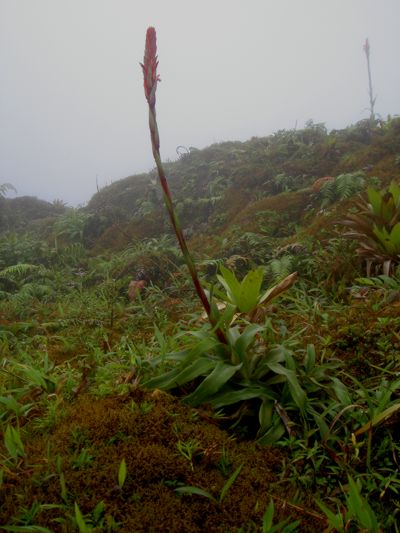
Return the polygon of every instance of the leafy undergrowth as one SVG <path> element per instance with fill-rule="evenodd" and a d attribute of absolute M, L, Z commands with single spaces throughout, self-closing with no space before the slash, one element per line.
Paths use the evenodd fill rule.
<path fill-rule="evenodd" d="M 295 490 L 288 490 L 281 475 L 285 454 L 277 449 L 257 445 L 252 442 L 238 442 L 216 425 L 211 412 L 187 408 L 169 394 L 158 391 L 148 392 L 136 389 L 123 396 L 99 398 L 83 395 L 70 405 L 62 407 L 61 420 L 50 434 L 40 435 L 33 433 L 26 442 L 24 458 L 6 472 L 1 491 L 3 502 L 0 519 L 3 524 L 19 526 L 34 524 L 55 531 L 74 531 L 77 525 L 74 507 L 76 503 L 88 528 L 95 531 L 147 532 L 151 531 L 200 532 L 258 531 L 271 497 L 275 503 L 276 519 L 301 519 L 303 531 L 321 531 L 324 521 L 314 509 L 296 505 Z M 228 480 L 240 466 L 240 472 L 229 487 Z M 215 499 L 196 493 L 194 487 L 209 493 Z M 126 464 L 126 475 L 121 478 L 121 461 Z"/>
<path fill-rule="evenodd" d="M 400 363 L 399 189 L 400 119 L 374 124 L 363 123 L 329 135 L 321 124 L 244 143 L 222 143 L 202 151 L 191 149 L 168 168 L 179 214 L 218 323 L 209 326 L 195 295 L 153 183 L 154 174 L 124 179 L 96 193 L 85 210 L 25 200 L 19 204 L 1 197 L 0 246 L 0 469 L 1 523 L 4 531 L 61 532 L 164 531 L 181 532 L 398 531 L 400 480 Z M 385 210 L 392 215 L 379 232 L 373 225 Z M 359 255 L 360 236 L 368 246 L 369 257 Z M 126 294 L 132 281 L 142 287 L 134 296 Z M 342 222 L 354 224 L 351 240 Z M 377 212 L 368 218 L 369 202 L 375 204 Z"/>

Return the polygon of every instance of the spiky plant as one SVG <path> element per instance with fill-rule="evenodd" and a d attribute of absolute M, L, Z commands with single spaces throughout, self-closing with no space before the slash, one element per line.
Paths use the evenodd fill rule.
<path fill-rule="evenodd" d="M 373 266 L 378 272 L 381 268 L 384 275 L 390 275 L 395 267 L 400 261 L 400 186 L 393 182 L 388 188 L 378 191 L 371 187 L 367 189 L 367 200 L 358 201 L 357 206 L 360 211 L 356 214 L 350 214 L 340 223 L 353 229 L 344 235 L 358 241 L 359 246 L 355 252 L 366 261 L 367 275 L 371 275 Z"/>
<path fill-rule="evenodd" d="M 189 271 L 196 291 L 219 340 L 225 344 L 227 343 L 225 335 L 221 329 L 217 325 L 217 321 L 210 303 L 200 282 L 194 261 L 188 249 L 176 211 L 174 207 L 166 176 L 161 159 L 160 150 L 160 141 L 158 127 L 156 117 L 156 89 L 160 78 L 157 72 L 158 65 L 156 35 L 156 31 L 154 27 L 149 27 L 147 31 L 144 58 L 143 63 L 141 65 L 144 77 L 144 89 L 145 95 L 149 108 L 149 126 L 151 138 L 153 156 L 155 161 L 166 207 L 168 212 L 169 217 Z"/>

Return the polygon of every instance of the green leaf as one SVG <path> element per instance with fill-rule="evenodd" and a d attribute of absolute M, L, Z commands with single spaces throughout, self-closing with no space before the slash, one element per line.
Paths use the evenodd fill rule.
<path fill-rule="evenodd" d="M 280 364 L 268 363 L 270 369 L 277 374 L 285 376 L 290 390 L 291 395 L 295 403 L 299 408 L 303 410 L 305 406 L 306 400 L 306 395 L 304 391 L 300 386 L 294 371 L 286 368 Z"/>
<path fill-rule="evenodd" d="M 118 484 L 121 490 L 125 482 L 127 474 L 127 470 L 125 458 L 122 458 L 122 459 L 119 466 L 118 477 Z"/>
<path fill-rule="evenodd" d="M 174 491 L 180 494 L 187 495 L 198 495 L 204 497 L 205 497 L 211 500 L 216 501 L 216 499 L 208 492 L 201 489 L 197 487 L 191 486 L 180 486 L 182 487 L 175 488 Z"/>
<path fill-rule="evenodd" d="M 68 492 L 66 486 L 65 477 L 63 472 L 60 472 L 59 477 L 61 492 L 61 496 L 64 502 L 67 503 L 68 503 Z"/>
<path fill-rule="evenodd" d="M 104 513 L 105 509 L 105 506 L 104 501 L 100 501 L 93 510 L 92 515 L 96 523 L 97 522 L 101 519 L 101 518 Z"/>
<path fill-rule="evenodd" d="M 396 209 L 400 209 L 400 185 L 394 182 L 392 182 L 388 189 L 388 191 L 392 194 L 395 206 L 396 206 Z"/>
<path fill-rule="evenodd" d="M 221 503 L 224 499 L 231 486 L 232 486 L 235 481 L 240 473 L 243 466 L 244 465 L 240 465 L 233 473 L 227 481 L 222 489 L 222 490 L 219 497 L 219 502 Z"/>
<path fill-rule="evenodd" d="M 75 502 L 74 506 L 75 512 L 75 517 L 80 533 L 90 533 L 88 527 L 85 522 L 79 507 L 77 503 Z"/>
<path fill-rule="evenodd" d="M 379 524 L 374 512 L 366 499 L 362 496 L 356 483 L 350 475 L 349 478 L 349 492 L 346 496 L 349 511 L 348 512 L 350 516 L 359 522 L 357 523 L 371 532 L 378 532 L 379 528 Z"/>
<path fill-rule="evenodd" d="M 24 450 L 24 446 L 21 440 L 19 431 L 12 426 L 8 424 L 4 436 L 4 442 L 7 449 L 11 457 L 15 460 L 19 457 L 23 457 L 25 454 Z"/>
<path fill-rule="evenodd" d="M 370 205 L 371 205 L 373 214 L 377 217 L 381 217 L 382 203 L 382 197 L 380 191 L 378 191 L 371 187 L 367 187 L 367 194 Z"/>
<path fill-rule="evenodd" d="M 392 244 L 396 251 L 400 252 L 400 223 L 399 221 L 392 229 L 390 235 L 390 239 Z"/>
<path fill-rule="evenodd" d="M 273 419 L 274 408 L 274 403 L 272 400 L 268 400 L 264 399 L 260 405 L 259 414 L 260 433 L 265 433 L 265 431 L 271 427 Z"/>
<path fill-rule="evenodd" d="M 385 227 L 380 228 L 375 225 L 374 224 L 373 231 L 374 235 L 375 235 L 385 251 L 390 254 L 394 253 L 394 248 L 390 238 L 390 235 Z"/>
<path fill-rule="evenodd" d="M 214 368 L 217 362 L 206 358 L 200 358 L 193 362 L 193 363 L 182 369 L 180 365 L 178 368 L 154 378 L 144 383 L 144 387 L 149 388 L 158 388 L 166 390 L 186 383 L 193 380 L 202 375 L 207 374 L 210 370 Z"/>
<path fill-rule="evenodd" d="M 218 362 L 213 370 L 200 384 L 193 393 L 185 397 L 184 401 L 190 405 L 196 406 L 207 401 L 225 385 L 231 378 L 242 366 L 241 364 L 235 366 L 221 362 Z"/>
<path fill-rule="evenodd" d="M 238 302 L 240 293 L 240 283 L 233 272 L 221 265 L 220 268 L 222 275 L 217 275 L 217 278 L 226 290 L 227 296 L 229 301 L 237 306 Z"/>
<path fill-rule="evenodd" d="M 259 438 L 257 439 L 257 443 L 261 445 L 273 445 L 284 435 L 286 430 L 284 424 L 278 419 L 273 426 L 264 434 Z"/>
<path fill-rule="evenodd" d="M 332 379 L 333 387 L 333 389 L 338 399 L 344 406 L 349 406 L 352 402 L 352 400 L 349 393 L 347 388 L 344 383 L 334 376 Z"/>
<path fill-rule="evenodd" d="M 236 340 L 234 344 L 234 349 L 239 358 L 242 363 L 246 364 L 246 359 L 247 351 L 250 346 L 254 341 L 258 333 L 264 330 L 264 327 L 256 324 L 250 324 L 245 328 L 243 332 Z"/>
<path fill-rule="evenodd" d="M 316 361 L 316 355 L 315 348 L 313 344 L 308 344 L 307 346 L 304 363 L 305 369 L 307 373 L 309 373 L 314 369 Z"/>
<path fill-rule="evenodd" d="M 264 276 L 264 268 L 259 268 L 254 270 L 249 271 L 241 283 L 240 286 L 239 294 L 237 303 L 239 311 L 245 313 L 249 313 L 257 306 L 260 295 L 260 291 L 262 283 Z"/>
<path fill-rule="evenodd" d="M 272 529 L 273 524 L 274 506 L 273 500 L 271 499 L 269 504 L 264 514 L 263 519 L 263 525 L 262 532 L 265 533 L 270 533 Z"/>
<path fill-rule="evenodd" d="M 327 507 L 323 502 L 316 500 L 317 505 L 319 506 L 322 511 L 326 516 L 328 520 L 329 526 L 335 528 L 335 530 L 339 531 L 343 531 L 344 529 L 344 525 L 343 518 L 342 514 L 338 512 L 336 514 Z"/>
<path fill-rule="evenodd" d="M 217 409 L 230 405 L 248 400 L 254 398 L 265 398 L 274 399 L 272 391 L 268 391 L 263 387 L 252 387 L 246 386 L 239 390 L 225 391 L 215 395 L 209 402 L 211 406 Z"/>

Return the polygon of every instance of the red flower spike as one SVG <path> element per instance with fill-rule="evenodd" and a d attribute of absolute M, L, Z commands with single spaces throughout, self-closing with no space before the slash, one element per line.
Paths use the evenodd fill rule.
<path fill-rule="evenodd" d="M 158 81 L 162 81 L 157 73 L 158 62 L 157 55 L 156 32 L 155 27 L 148 27 L 146 35 L 146 40 L 143 64 L 141 64 L 144 77 L 144 89 L 146 98 L 150 106 L 155 107 L 155 95 Z"/>

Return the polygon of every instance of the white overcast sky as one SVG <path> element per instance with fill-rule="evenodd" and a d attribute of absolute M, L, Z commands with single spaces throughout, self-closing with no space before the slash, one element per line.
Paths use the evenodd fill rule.
<path fill-rule="evenodd" d="M 51 201 L 58 198 L 73 206 L 86 203 L 96 191 L 96 178 L 100 187 L 118 179 L 153 168 L 147 121 L 147 105 L 144 99 L 141 68 L 147 26 L 155 26 L 158 38 L 159 72 L 163 81 L 158 85 L 157 108 L 163 159 L 175 159 L 177 145 L 201 147 L 227 140 L 246 140 L 253 136 L 264 136 L 278 130 L 304 126 L 305 121 L 324 122 L 329 129 L 341 128 L 368 117 L 368 80 L 363 45 L 367 36 L 371 46 L 371 64 L 377 111 L 383 118 L 400 113 L 400 0 L 73 0 L 0 0 L 0 183 L 10 182 L 18 189 L 18 195 L 31 195 Z"/>

